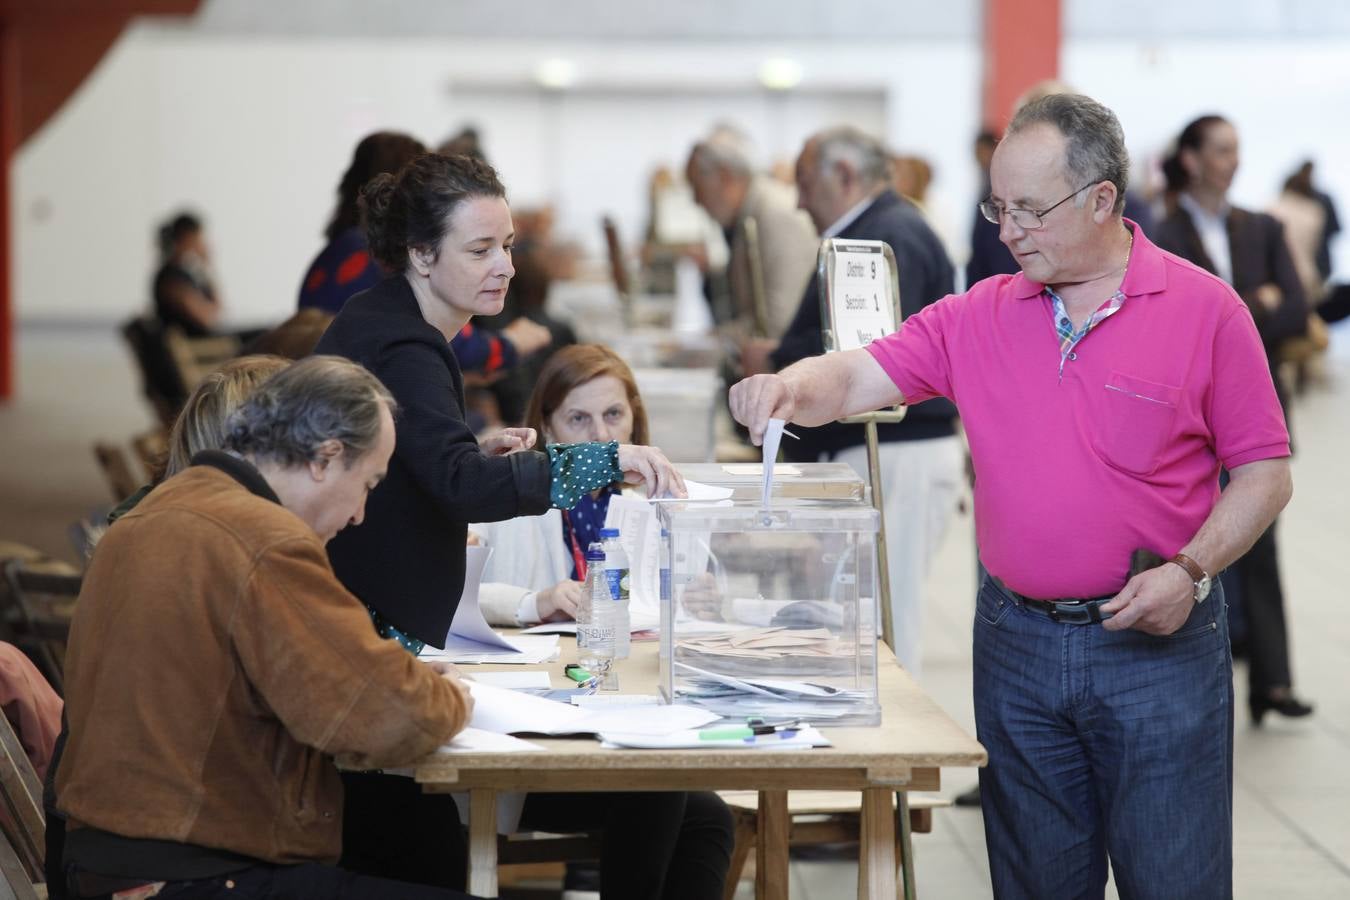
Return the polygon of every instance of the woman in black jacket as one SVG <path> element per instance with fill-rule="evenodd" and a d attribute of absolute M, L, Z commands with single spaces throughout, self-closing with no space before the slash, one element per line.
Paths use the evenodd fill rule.
<path fill-rule="evenodd" d="M 340 580 L 369 607 L 378 630 L 417 653 L 425 643 L 442 647 L 463 585 L 467 523 L 541 514 L 551 505 L 569 509 L 582 494 L 620 480 L 646 484 L 649 494 L 683 493 L 683 482 L 659 449 L 613 443 L 558 445 L 535 451 L 533 429 L 506 429 L 479 444 L 465 423 L 462 374 L 448 341 L 474 316 L 500 312 L 511 276 L 512 222 L 503 187 L 489 164 L 468 157 L 427 154 L 411 161 L 396 175 L 379 175 L 362 192 L 363 215 L 372 254 L 394 275 L 347 302 L 315 350 L 359 361 L 383 381 L 399 403 L 396 449 L 385 480 L 367 501 L 364 523 L 329 543 L 329 555 Z M 539 830 L 603 829 L 602 894 L 614 897 L 721 897 L 732 841 L 730 815 L 715 794 L 650 793 L 531 795 L 522 814 L 523 827 Z M 448 851 L 462 837 L 454 811 L 441 796 L 424 795 L 411 779 L 363 774 L 348 776 L 343 863 L 361 871 L 391 873 L 403 879 L 454 887 L 462 878 L 463 855 Z"/>
<path fill-rule="evenodd" d="M 1305 334 L 1309 308 L 1280 223 L 1269 215 L 1232 206 L 1227 195 L 1239 163 L 1238 135 L 1232 124 L 1218 115 L 1207 115 L 1190 122 L 1178 137 L 1176 149 L 1163 166 L 1174 205 L 1151 236 L 1158 246 L 1182 257 L 1227 281 L 1248 306 L 1265 347 L 1275 388 L 1288 419 L 1288 397 L 1278 370 L 1277 355 L 1282 341 Z M 1276 524 L 1272 524 L 1224 576 L 1231 606 L 1242 610 L 1246 623 L 1246 651 L 1249 658 L 1249 712 L 1258 727 L 1267 711 L 1295 718 L 1312 714 L 1314 708 L 1294 694 L 1284 601 L 1276 544 Z"/>

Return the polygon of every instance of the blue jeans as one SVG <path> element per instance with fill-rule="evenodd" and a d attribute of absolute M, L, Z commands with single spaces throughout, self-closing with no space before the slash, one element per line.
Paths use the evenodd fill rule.
<path fill-rule="evenodd" d="M 989 764 L 979 775 L 990 869 L 995 898 L 1049 900 L 1104 897 L 1108 856 L 1122 900 L 1232 897 L 1232 677 L 1224 599 L 1218 585 L 1175 634 L 1163 638 L 1132 630 L 1111 633 L 1099 625 L 1057 624 L 986 579 L 978 595 L 974 627 L 974 701 L 978 738 L 989 752 Z"/>

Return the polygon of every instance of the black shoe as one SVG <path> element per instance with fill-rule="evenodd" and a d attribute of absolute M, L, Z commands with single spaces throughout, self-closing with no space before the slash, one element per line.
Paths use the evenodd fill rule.
<path fill-rule="evenodd" d="M 955 798 L 954 802 L 956 806 L 967 807 L 981 807 L 980 788 L 978 784 L 969 790 L 960 794 Z"/>
<path fill-rule="evenodd" d="M 1249 707 L 1254 725 L 1259 727 L 1266 712 L 1273 711 L 1286 717 L 1295 718 L 1308 716 L 1313 713 L 1314 707 L 1310 704 L 1304 703 L 1290 692 L 1281 697 L 1274 698 L 1269 695 L 1254 695 L 1249 698 Z"/>

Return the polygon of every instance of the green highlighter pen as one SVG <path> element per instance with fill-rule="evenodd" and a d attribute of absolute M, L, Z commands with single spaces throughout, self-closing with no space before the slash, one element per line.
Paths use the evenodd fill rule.
<path fill-rule="evenodd" d="M 574 664 L 569 664 L 565 666 L 565 676 L 577 683 L 583 684 L 592 680 L 593 676 L 589 671 L 578 665 Z"/>

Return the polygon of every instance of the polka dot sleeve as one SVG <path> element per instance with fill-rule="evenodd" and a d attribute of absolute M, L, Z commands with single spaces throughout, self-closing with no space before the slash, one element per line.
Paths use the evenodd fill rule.
<path fill-rule="evenodd" d="M 592 442 L 573 444 L 552 444 L 547 447 L 551 469 L 551 502 L 554 507 L 565 510 L 572 509 L 583 495 L 622 480 L 623 474 L 618 464 L 618 442 L 601 443 Z"/>

